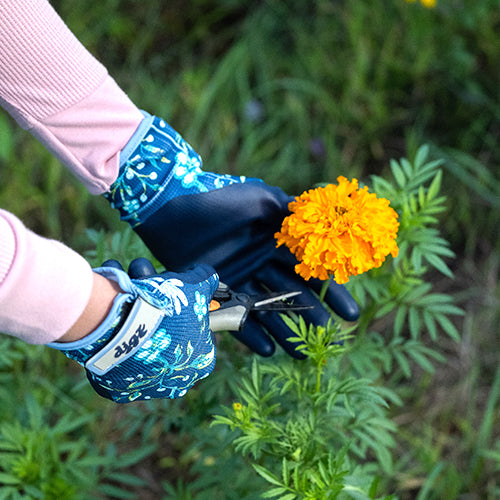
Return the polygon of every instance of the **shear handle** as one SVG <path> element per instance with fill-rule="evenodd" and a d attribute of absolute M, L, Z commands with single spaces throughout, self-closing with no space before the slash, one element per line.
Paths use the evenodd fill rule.
<path fill-rule="evenodd" d="M 255 301 L 245 294 L 233 292 L 227 285 L 221 283 L 214 295 L 210 306 L 209 319 L 210 329 L 215 332 L 218 331 L 238 331 L 242 328 Z"/>

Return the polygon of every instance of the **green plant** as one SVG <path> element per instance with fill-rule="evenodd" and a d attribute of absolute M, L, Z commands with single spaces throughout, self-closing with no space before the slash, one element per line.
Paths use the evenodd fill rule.
<path fill-rule="evenodd" d="M 459 341 L 459 332 L 450 317 L 463 314 L 462 310 L 454 304 L 454 298 L 449 294 L 434 292 L 432 283 L 428 278 L 431 270 L 435 270 L 450 278 L 454 276 L 444 259 L 455 256 L 449 245 L 440 233 L 436 215 L 444 211 L 446 198 L 439 195 L 442 179 L 442 172 L 439 168 L 442 162 L 438 160 L 427 162 L 428 147 L 424 146 L 417 151 L 413 163 L 407 160 L 391 161 L 391 169 L 395 182 L 391 182 L 379 176 L 372 176 L 373 189 L 378 195 L 388 198 L 400 217 L 400 228 L 398 236 L 399 254 L 397 258 L 387 262 L 384 266 L 358 278 L 352 278 L 352 292 L 359 302 L 363 311 L 350 359 L 361 373 L 366 373 L 367 366 L 362 361 L 364 352 L 378 350 L 378 363 L 373 367 L 376 373 L 381 368 L 387 373 L 394 373 L 394 361 L 404 376 L 411 377 L 411 360 L 428 372 L 433 370 L 431 359 L 443 360 L 442 354 L 429 346 L 429 342 L 439 343 L 439 327 L 455 341 Z M 376 332 L 379 326 L 385 327 L 384 332 Z"/>
<path fill-rule="evenodd" d="M 394 443 L 392 433 L 396 426 L 387 418 L 385 398 L 390 398 L 391 394 L 373 386 L 369 380 L 353 376 L 342 369 L 348 348 L 340 343 L 351 341 L 346 332 L 340 334 L 340 327 L 330 324 L 326 327 L 308 327 L 299 319 L 298 324 L 289 319 L 285 320 L 302 344 L 301 350 L 307 360 L 299 362 L 283 357 L 274 362 L 253 360 L 250 372 L 242 377 L 235 395 L 236 401 L 231 408 L 226 408 L 225 416 L 215 416 L 215 424 L 225 424 L 242 432 L 234 441 L 235 451 L 252 455 L 254 468 L 270 485 L 263 498 L 277 497 L 285 499 L 333 499 L 342 493 L 353 498 L 375 498 L 378 483 L 376 460 L 385 472 L 393 470 L 390 449 Z"/>
<path fill-rule="evenodd" d="M 343 329 L 337 324 L 322 328 L 307 327 L 302 320 L 284 319 L 301 342 L 306 361 L 298 362 L 283 358 L 271 362 L 254 359 L 249 374 L 244 377 L 235 393 L 236 402 L 221 415 L 215 417 L 215 422 L 241 431 L 234 442 L 235 450 L 243 454 L 252 454 L 254 469 L 270 484 L 263 498 L 306 499 L 347 497 L 358 498 L 376 498 L 380 476 L 389 476 L 393 471 L 392 454 L 397 426 L 389 417 L 387 404 L 402 404 L 398 390 L 384 385 L 384 376 L 411 378 L 415 365 L 428 372 L 433 372 L 433 361 L 444 359 L 438 347 L 430 347 L 428 342 L 439 342 L 442 328 L 455 342 L 460 338 L 449 316 L 462 314 L 450 295 L 433 292 L 432 285 L 425 280 L 431 268 L 449 277 L 454 276 L 443 258 L 454 256 L 446 240 L 438 233 L 436 215 L 444 210 L 445 197 L 439 196 L 442 174 L 439 169 L 440 161 L 427 162 L 428 147 L 421 147 L 412 162 L 405 159 L 391 162 L 394 184 L 380 177 L 372 177 L 373 190 L 380 196 L 388 198 L 400 217 L 399 257 L 361 276 L 352 278 L 351 289 L 361 306 L 362 314 L 357 326 Z"/>
<path fill-rule="evenodd" d="M 127 498 L 127 492 L 113 485 L 112 481 L 119 481 L 123 484 L 142 485 L 142 481 L 130 474 L 122 473 L 119 470 L 144 457 L 144 453 L 137 453 L 117 457 L 113 447 L 108 447 L 107 453 L 99 453 L 82 431 L 96 415 L 91 414 L 79 415 L 69 411 L 54 423 L 50 422 L 50 411 L 46 411 L 33 397 L 26 396 L 26 415 L 14 422 L 1 422 L 0 428 L 0 498 L 5 499 L 38 498 L 46 500 L 97 498 L 103 493 L 112 497 Z M 147 448 L 147 453 L 151 453 L 151 448 Z"/>

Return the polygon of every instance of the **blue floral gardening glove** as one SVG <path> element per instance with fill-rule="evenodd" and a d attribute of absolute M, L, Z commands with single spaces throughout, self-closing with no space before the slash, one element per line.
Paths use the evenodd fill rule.
<path fill-rule="evenodd" d="M 167 273 L 153 275 L 143 279 L 132 279 L 122 270 L 111 267 L 101 267 L 94 271 L 118 283 L 123 292 L 117 296 L 108 316 L 98 329 L 83 339 L 70 343 L 50 343 L 50 347 L 60 350 L 67 356 L 85 367 L 90 383 L 99 395 L 119 403 L 156 398 L 175 398 L 183 396 L 196 382 L 208 376 L 214 368 L 216 355 L 215 347 L 209 327 L 208 305 L 218 285 L 218 276 L 210 266 L 199 266 L 183 274 Z"/>
<path fill-rule="evenodd" d="M 322 282 L 315 280 L 304 281 L 294 272 L 295 258 L 285 247 L 276 248 L 275 234 L 288 214 L 288 203 L 293 200 L 279 188 L 269 186 L 259 179 L 209 173 L 201 171 L 201 158 L 168 124 L 159 118 L 146 115 L 136 133 L 122 152 L 119 176 L 106 196 L 113 206 L 119 210 L 122 218 L 130 223 L 156 257 L 167 269 L 182 271 L 197 263 L 207 263 L 215 268 L 222 280 L 234 290 L 258 295 L 264 289 L 272 291 L 286 291 L 299 290 L 303 292 L 297 301 L 317 306 L 303 313 L 304 320 L 316 324 L 327 324 L 330 314 L 319 302 L 315 293 L 321 288 Z M 275 348 L 269 334 L 291 355 L 298 358 L 303 357 L 287 339 L 292 333 L 276 313 L 258 312 L 248 319 L 243 330 L 233 335 L 254 351 L 265 356 L 271 355 Z M 356 320 L 359 315 L 357 304 L 344 287 L 333 283 L 325 296 L 326 303 L 345 320 Z"/>

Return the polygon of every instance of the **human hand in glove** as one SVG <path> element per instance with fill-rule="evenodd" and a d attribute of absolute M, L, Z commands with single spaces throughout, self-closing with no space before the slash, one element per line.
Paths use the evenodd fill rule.
<path fill-rule="evenodd" d="M 175 398 L 183 396 L 196 382 L 208 376 L 214 368 L 216 355 L 215 347 L 209 327 L 208 306 L 219 282 L 217 274 L 210 266 L 202 265 L 180 274 L 167 272 L 151 275 L 143 279 L 131 279 L 128 274 L 116 266 L 104 266 L 93 270 L 98 274 L 117 283 L 121 290 L 115 299 L 107 317 L 95 331 L 80 340 L 73 342 L 55 342 L 48 344 L 85 367 L 89 381 L 99 395 L 119 403 L 156 398 Z"/>
<path fill-rule="evenodd" d="M 234 290 L 256 295 L 264 290 L 277 291 L 298 290 L 302 292 L 296 302 L 316 306 L 303 313 L 305 321 L 315 324 L 327 324 L 331 314 L 319 303 L 316 294 L 322 286 L 322 281 L 312 279 L 306 282 L 295 273 L 296 258 L 284 247 L 276 248 L 275 233 L 280 229 L 283 219 L 289 214 L 288 203 L 294 199 L 278 188 L 269 186 L 259 179 L 229 176 L 201 171 L 201 158 L 172 128 L 161 119 L 147 115 L 137 132 L 122 152 L 119 176 L 106 196 L 120 212 L 123 219 L 129 222 L 157 258 L 166 268 L 182 271 L 199 262 L 206 262 L 215 268 L 222 280 Z M 288 339 L 293 334 L 275 312 L 257 312 L 248 319 L 242 331 L 234 334 L 241 341 L 258 354 L 268 356 L 273 354 L 275 347 L 270 335 L 291 355 L 298 358 L 304 357 Z M 359 311 L 356 302 L 343 286 L 332 282 L 325 296 L 325 302 L 342 318 L 351 321 L 358 319 Z"/>

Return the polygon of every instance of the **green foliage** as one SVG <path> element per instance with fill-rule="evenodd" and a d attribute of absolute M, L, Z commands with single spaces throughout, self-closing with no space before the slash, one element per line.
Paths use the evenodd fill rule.
<path fill-rule="evenodd" d="M 368 490 L 377 479 L 373 473 L 373 456 L 377 459 L 383 471 L 389 473 L 392 469 L 390 448 L 395 444 L 392 435 L 396 426 L 387 418 L 385 398 L 367 379 L 359 379 L 341 371 L 342 361 L 348 349 L 341 344 L 350 338 L 340 332 L 340 327 L 330 324 L 326 327 L 307 327 L 301 319 L 298 324 L 286 319 L 295 335 L 294 339 L 302 343 L 301 350 L 307 359 L 301 363 L 282 357 L 278 362 L 254 360 L 248 374 L 242 374 L 235 396 L 236 400 L 232 408 L 225 408 L 225 416 L 216 416 L 214 423 L 229 425 L 231 429 L 240 429 L 241 435 L 234 440 L 235 451 L 252 455 L 254 470 L 272 486 L 263 494 L 262 498 L 313 499 L 317 498 L 332 499 L 342 494 L 352 498 L 370 498 Z M 273 470 L 282 469 L 277 475 Z M 368 488 L 364 491 L 360 484 Z"/>
<path fill-rule="evenodd" d="M 215 422 L 240 431 L 241 435 L 234 440 L 235 450 L 252 456 L 255 470 L 271 485 L 263 496 L 296 499 L 349 497 L 374 499 L 381 476 L 387 478 L 395 473 L 392 457 L 397 427 L 386 408 L 390 405 L 401 405 L 403 401 L 394 387 L 378 386 L 387 374 L 394 380 L 412 377 L 416 367 L 430 373 L 434 372 L 434 362 L 445 360 L 438 347 L 443 331 L 455 341 L 460 341 L 458 331 L 450 318 L 464 313 L 448 294 L 433 292 L 431 283 L 425 280 L 433 270 L 449 277 L 454 276 L 442 258 L 453 256 L 448 244 L 435 227 L 438 223 L 436 215 L 444 211 L 446 198 L 439 194 L 442 177 L 439 161 L 427 162 L 428 147 L 421 147 L 412 163 L 405 159 L 390 162 L 394 183 L 379 176 L 372 177 L 373 189 L 378 195 L 387 197 L 399 215 L 400 227 L 398 238 L 400 253 L 396 259 L 390 259 L 380 268 L 351 279 L 351 290 L 363 309 L 358 325 L 347 329 L 331 324 L 327 328 L 307 326 L 302 319 L 283 318 L 296 335 L 290 339 L 302 343 L 300 349 L 307 359 L 300 363 L 287 359 L 270 362 L 254 360 L 249 374 L 241 380 L 236 392 L 237 402 L 225 410 L 226 416 L 216 416 Z M 431 472 L 423 491 L 432 489 L 434 480 L 440 472 L 438 468 Z M 429 341 L 438 344 L 434 348 L 429 346 Z"/>
<path fill-rule="evenodd" d="M 38 498 L 46 500 L 97 498 L 101 493 L 120 498 L 131 498 L 124 489 L 114 486 L 107 481 L 119 481 L 123 484 L 143 485 L 143 481 L 129 474 L 116 472 L 121 468 L 140 460 L 145 454 L 135 453 L 131 456 L 117 456 L 111 447 L 105 454 L 99 453 L 82 431 L 94 418 L 93 414 L 78 415 L 72 412 L 67 412 L 54 423 L 49 421 L 50 411 L 45 410 L 32 396 L 26 396 L 26 414 L 20 416 L 19 420 L 0 423 L 0 481 L 1 489 L 0 498 L 5 499 Z"/>
<path fill-rule="evenodd" d="M 379 176 L 372 176 L 373 191 L 378 195 L 389 199 L 393 208 L 398 212 L 400 226 L 398 236 L 399 256 L 386 262 L 381 268 L 373 270 L 360 277 L 351 278 L 351 290 L 364 310 L 351 359 L 360 374 L 368 370 L 375 375 L 381 368 L 386 373 L 394 373 L 394 363 L 398 366 L 400 373 L 407 378 L 412 377 L 412 365 L 429 372 L 434 372 L 433 360 L 445 360 L 439 350 L 428 345 L 429 341 L 439 344 L 441 340 L 439 332 L 443 331 L 457 342 L 460 337 L 457 328 L 451 318 L 463 314 L 463 310 L 456 306 L 452 295 L 433 291 L 433 284 L 427 279 L 431 271 L 437 271 L 448 277 L 454 276 L 444 259 L 455 256 L 436 227 L 438 223 L 437 215 L 445 210 L 446 197 L 439 195 L 442 180 L 441 161 L 427 162 L 428 148 L 424 146 L 418 150 L 413 163 L 404 158 L 398 162 L 393 160 L 390 165 L 394 179 L 393 183 Z M 377 332 L 371 322 L 376 321 L 375 326 L 388 324 L 386 318 L 390 318 L 392 337 L 386 332 Z M 379 352 L 376 356 L 369 356 L 373 352 Z"/>
<path fill-rule="evenodd" d="M 490 499 L 498 497 L 499 471 L 498 327 L 500 318 L 499 267 L 499 99 L 498 89 L 500 1 L 438 0 L 436 9 L 424 9 L 418 2 L 392 1 L 238 2 L 234 0 L 158 1 L 114 0 L 56 1 L 51 2 L 78 37 L 105 65 L 138 106 L 169 120 L 203 156 L 207 170 L 257 176 L 294 194 L 340 175 L 365 179 L 377 194 L 387 196 L 400 215 L 400 257 L 348 284 L 364 310 L 360 323 L 339 351 L 334 346 L 322 371 L 310 357 L 301 368 L 278 356 L 275 366 L 257 360 L 262 392 L 286 387 L 283 397 L 275 394 L 263 405 L 281 404 L 266 417 L 281 429 L 289 414 L 295 441 L 304 439 L 305 428 L 288 403 L 297 398 L 296 369 L 314 392 L 319 377 L 322 392 L 329 375 L 354 395 L 365 390 L 384 399 L 389 406 L 373 404 L 361 434 L 324 434 L 336 448 L 321 447 L 321 433 L 317 428 L 311 445 L 321 451 L 316 470 L 286 454 L 283 460 L 265 450 L 284 453 L 280 443 L 256 443 L 244 455 L 230 444 L 244 433 L 227 425 L 210 426 L 210 414 L 225 415 L 218 405 L 225 405 L 233 419 L 232 403 L 238 400 L 240 375 L 251 384 L 252 357 L 230 337 L 220 336 L 216 374 L 181 401 L 161 401 L 119 409 L 95 396 L 80 369 L 54 351 L 0 337 L 0 428 L 14 429 L 16 451 L 6 455 L 27 461 L 28 452 L 54 454 L 39 471 L 60 478 L 28 485 L 35 496 L 69 482 L 68 495 L 75 484 L 84 498 L 145 498 L 254 500 L 277 487 L 316 492 L 332 481 L 344 490 L 340 496 L 370 499 L 394 490 L 401 500 L 475 497 Z M 145 249 L 100 197 L 90 197 L 74 178 L 5 114 L 0 114 L 0 206 L 18 214 L 29 227 L 46 236 L 57 237 L 84 254 L 95 266 L 111 256 L 127 263 Z M 367 402 L 347 392 L 330 403 L 329 412 L 344 410 L 337 429 L 351 429 L 349 416 Z M 43 410 L 40 434 L 56 441 L 54 445 L 37 440 L 27 407 L 36 404 Z M 384 440 L 373 416 L 375 409 L 398 429 Z M 64 464 L 81 446 L 82 465 L 75 463 L 76 477 Z M 67 431 L 57 427 L 57 421 L 71 418 L 83 425 Z M 308 395 L 302 404 L 307 411 L 327 403 Z M 20 497 L 23 486 L 9 484 L 0 493 Z M 390 476 L 380 463 L 389 463 L 384 448 L 393 461 Z M 282 369 L 293 366 L 276 377 L 266 370 Z M 357 447 L 343 447 L 348 436 Z M 83 472 L 88 476 L 86 485 L 78 481 Z M 405 155 L 413 160 L 388 161 Z"/>

